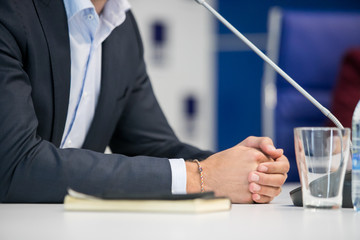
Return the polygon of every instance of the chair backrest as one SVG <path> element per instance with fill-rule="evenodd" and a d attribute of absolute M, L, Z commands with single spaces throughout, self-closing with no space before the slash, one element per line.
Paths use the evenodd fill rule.
<path fill-rule="evenodd" d="M 270 11 L 269 18 L 269 36 L 267 53 L 269 57 L 325 107 L 330 108 L 332 92 L 338 72 L 343 54 L 351 47 L 360 46 L 360 13 L 348 12 L 308 11 L 290 10 L 275 8 Z M 277 147 L 283 148 L 290 162 L 291 167 L 288 181 L 299 181 L 298 172 L 295 159 L 293 131 L 294 127 L 309 126 L 324 126 L 327 118 L 314 106 L 269 66 L 265 65 L 262 90 L 262 125 L 263 135 L 272 137 Z"/>

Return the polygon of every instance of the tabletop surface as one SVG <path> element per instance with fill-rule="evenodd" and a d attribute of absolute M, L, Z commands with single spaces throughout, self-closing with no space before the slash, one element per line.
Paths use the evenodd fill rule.
<path fill-rule="evenodd" d="M 230 212 L 224 212 L 197 214 L 141 213 L 107 212 L 64 212 L 62 204 L 0 204 L 0 240 L 16 240 L 47 239 L 51 240 L 64 239 L 155 239 L 178 239 L 187 240 L 194 239 L 198 240 L 219 239 L 287 239 L 291 240 L 296 239 L 360 239 L 360 213 L 356 213 L 351 209 L 329 210 L 306 210 L 300 207 L 293 206 L 288 192 L 298 185 L 286 184 L 280 196 L 269 204 L 233 204 Z"/>

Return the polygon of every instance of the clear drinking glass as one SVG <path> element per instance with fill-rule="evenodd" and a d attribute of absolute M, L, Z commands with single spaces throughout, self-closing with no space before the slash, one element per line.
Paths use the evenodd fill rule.
<path fill-rule="evenodd" d="M 341 129 L 337 128 L 313 127 L 294 128 L 294 135 L 296 159 L 302 187 L 303 201 L 303 206 L 307 208 L 340 208 L 342 204 L 342 194 L 345 172 L 350 152 L 350 128 Z"/>

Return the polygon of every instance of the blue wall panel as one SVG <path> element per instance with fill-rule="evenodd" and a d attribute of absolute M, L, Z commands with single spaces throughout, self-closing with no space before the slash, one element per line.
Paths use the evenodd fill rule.
<path fill-rule="evenodd" d="M 218 149 L 224 149 L 234 145 L 235 145 L 248 136 L 253 135 L 259 135 L 260 133 L 261 118 L 259 110 L 261 106 L 260 93 L 261 88 L 260 83 L 257 79 L 261 79 L 262 73 L 261 71 L 254 72 L 247 69 L 243 66 L 261 66 L 262 62 L 258 57 L 251 52 L 223 52 L 219 54 L 219 66 L 221 77 L 219 74 L 218 95 Z"/>
<path fill-rule="evenodd" d="M 234 44 L 234 49 L 231 51 L 231 46 L 227 46 L 225 51 L 221 46 L 224 46 L 223 40 L 222 36 L 230 36 L 231 32 L 225 28 L 222 24 L 218 23 L 219 49 L 217 54 L 218 68 L 218 93 L 217 146 L 218 150 L 222 150 L 231 147 L 250 135 L 261 136 L 261 82 L 264 64 L 256 54 L 245 48 L 237 48 Z M 306 0 L 278 1 L 264 0 L 248 1 L 222 0 L 218 2 L 218 11 L 230 22 L 244 34 L 262 34 L 266 37 L 268 11 L 271 7 L 275 6 L 298 9 L 350 10 L 351 11 L 360 9 L 360 1 L 354 0 L 323 0 L 315 1 Z"/>

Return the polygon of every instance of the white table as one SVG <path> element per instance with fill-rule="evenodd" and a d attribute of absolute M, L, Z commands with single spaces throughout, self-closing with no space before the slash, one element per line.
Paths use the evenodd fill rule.
<path fill-rule="evenodd" d="M 64 212 L 62 204 L 0 204 L 0 240 L 39 240 L 44 239 L 49 240 L 66 239 L 89 240 L 94 239 L 98 240 L 125 239 L 157 239 L 205 240 L 214 239 L 218 240 L 239 239 L 287 239 L 291 240 L 300 239 L 316 239 L 320 240 L 327 239 L 348 240 L 355 239 L 360 240 L 360 214 L 355 213 L 352 209 L 330 210 L 319 210 L 313 211 L 293 206 L 288 193 L 296 185 L 286 185 L 281 195 L 270 204 L 238 205 L 233 205 L 231 211 L 225 212 L 202 214 L 167 214 L 145 213 L 95 212 Z"/>

